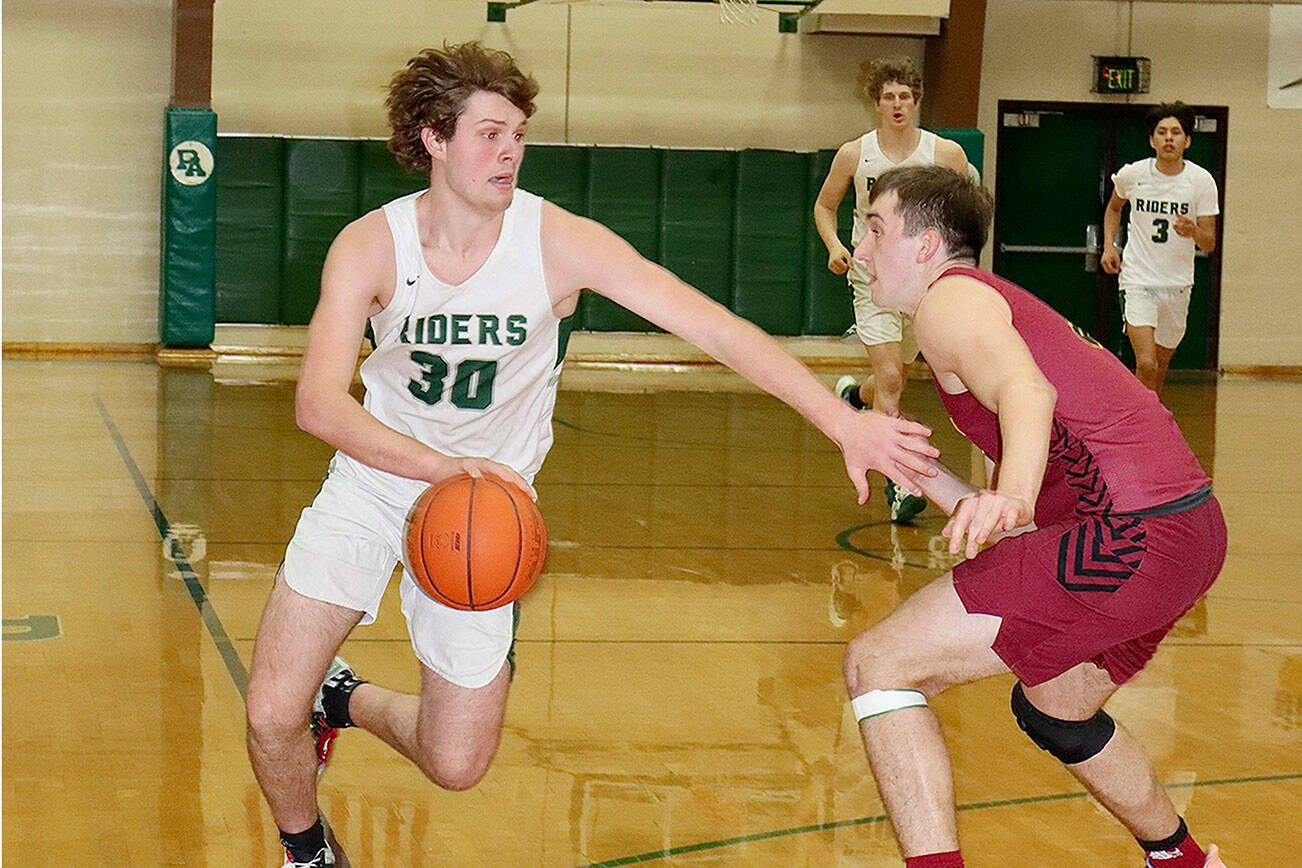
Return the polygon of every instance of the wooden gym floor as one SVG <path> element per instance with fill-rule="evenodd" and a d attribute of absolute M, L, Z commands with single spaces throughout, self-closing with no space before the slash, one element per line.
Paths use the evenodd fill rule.
<path fill-rule="evenodd" d="M 910 529 L 890 526 L 879 499 L 859 509 L 834 448 L 786 408 L 723 374 L 597 375 L 569 372 L 556 409 L 556 444 L 537 485 L 553 543 L 546 573 L 524 603 L 515 679 L 500 752 L 485 782 L 468 793 L 442 793 L 364 732 L 344 732 L 322 786 L 321 803 L 353 866 L 898 866 L 900 862 L 839 683 L 843 643 L 949 565 L 934 507 Z M 3 859 L 13 866 L 279 866 L 276 833 L 244 757 L 242 693 L 258 616 L 285 542 L 323 474 L 330 450 L 292 427 L 292 383 L 253 367 L 220 373 L 142 363 L 8 361 L 3 364 Z M 1302 384 L 1225 380 L 1171 385 L 1166 398 L 1212 476 L 1230 524 L 1230 557 L 1219 582 L 1170 637 L 1146 671 L 1116 696 L 1109 710 L 1143 740 L 1196 834 L 1221 845 L 1230 867 L 1296 864 L 1295 826 L 1302 815 L 1302 455 Z M 934 702 L 953 751 L 961 834 L 973 867 L 1140 866 L 1140 851 L 1059 766 L 1024 740 L 1006 708 L 1011 680 L 1002 677 L 953 691 Z M 358 630 L 343 651 L 366 679 L 413 688 L 417 671 L 392 586 L 379 624 Z M 906 408 L 932 425 L 952 467 L 969 468 L 973 455 L 945 421 L 927 383 L 912 382 Z"/>

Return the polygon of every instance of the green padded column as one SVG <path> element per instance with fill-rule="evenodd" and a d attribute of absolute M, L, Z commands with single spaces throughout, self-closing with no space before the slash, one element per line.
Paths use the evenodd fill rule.
<path fill-rule="evenodd" d="M 223 167 L 217 178 L 216 287 L 216 319 L 223 323 L 277 324 L 280 312 L 282 243 L 284 228 L 284 210 L 283 139 L 276 137 L 249 136 L 218 136 L 218 157 Z"/>
<path fill-rule="evenodd" d="M 773 335 L 796 335 L 800 333 L 803 314 L 807 210 L 807 177 L 809 171 L 804 154 L 764 150 L 749 150 L 738 153 L 738 162 L 735 225 L 733 310 Z"/>
<path fill-rule="evenodd" d="M 215 163 L 217 115 L 209 109 L 167 108 L 165 123 L 166 170 L 163 178 L 161 274 L 159 302 L 159 331 L 161 344 L 170 347 L 208 347 L 213 341 L 215 317 L 216 205 Z"/>

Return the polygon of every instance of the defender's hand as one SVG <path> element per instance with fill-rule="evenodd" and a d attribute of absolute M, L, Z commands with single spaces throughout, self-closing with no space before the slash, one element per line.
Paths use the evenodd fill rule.
<path fill-rule="evenodd" d="M 956 555 L 962 549 L 968 559 L 975 557 L 981 546 L 994 535 L 1002 534 L 1031 523 L 1034 517 L 1033 506 L 1024 498 L 1005 495 L 989 489 L 982 489 L 959 500 L 949 521 L 943 529 L 942 534 L 950 539 L 949 552 Z M 966 546 L 963 540 L 966 535 Z"/>

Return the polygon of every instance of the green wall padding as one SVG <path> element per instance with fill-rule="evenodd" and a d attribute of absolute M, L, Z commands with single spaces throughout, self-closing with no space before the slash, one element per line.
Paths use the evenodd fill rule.
<path fill-rule="evenodd" d="M 285 244 L 280 320 L 283 324 L 300 325 L 308 322 L 318 300 L 322 264 L 330 244 L 341 229 L 359 214 L 358 174 L 360 166 L 360 143 L 353 140 L 314 140 L 290 139 L 286 141 Z"/>
<path fill-rule="evenodd" d="M 520 187 L 536 194 L 573 213 L 586 215 L 588 211 L 588 189 L 589 157 L 596 149 L 585 147 L 565 145 L 528 145 L 526 151 L 526 157 L 520 171 L 519 182 Z"/>
<path fill-rule="evenodd" d="M 280 314 L 282 244 L 284 233 L 284 140 L 264 137 L 221 137 L 218 141 L 218 157 L 223 169 L 217 176 L 216 318 L 218 322 L 276 324 Z"/>
<path fill-rule="evenodd" d="M 825 250 L 813 224 L 812 207 L 834 152 L 740 151 L 558 145 L 529 145 L 519 185 L 576 214 L 592 217 L 621 235 L 642 254 L 661 263 L 692 285 L 774 335 L 840 334 L 854 318 L 845 279 L 827 272 Z M 321 265 L 332 239 L 347 222 L 388 201 L 424 186 L 424 177 L 400 171 L 382 141 L 223 136 L 222 146 L 239 164 L 230 179 L 223 179 L 218 204 L 218 304 L 221 322 L 307 323 L 318 298 Z M 571 323 L 581 329 L 653 331 L 656 327 L 602 297 L 585 291 Z M 978 130 L 937 131 L 963 144 L 971 162 L 981 168 L 981 138 Z M 849 246 L 854 194 L 847 194 L 838 213 L 842 240 Z"/>
<path fill-rule="evenodd" d="M 625 239 L 644 257 L 654 260 L 659 259 L 659 157 L 656 151 L 643 148 L 596 148 L 589 155 L 587 216 L 605 225 Z M 584 328 L 605 331 L 657 331 L 654 325 L 602 296 L 590 294 L 581 319 Z"/>
<path fill-rule="evenodd" d="M 808 154 L 763 150 L 747 150 L 738 153 L 733 259 L 734 277 L 733 310 L 772 335 L 800 334 L 805 276 L 806 233 L 812 224 L 812 206 L 807 193 Z"/>
<path fill-rule="evenodd" d="M 725 306 L 732 306 L 733 199 L 738 156 L 736 152 L 697 150 L 663 150 L 660 197 L 660 263 L 683 279 Z"/>
<path fill-rule="evenodd" d="M 399 166 L 384 141 L 364 140 L 359 143 L 360 149 L 360 165 L 358 195 L 358 216 L 380 207 L 386 203 L 409 193 L 422 189 L 426 186 L 426 176 L 420 173 L 406 171 Z"/>
<path fill-rule="evenodd" d="M 810 217 L 809 230 L 806 234 L 805 277 L 803 300 L 803 316 L 800 333 L 808 335 L 840 335 L 854 320 L 851 292 L 845 276 L 833 274 L 827 267 L 828 253 Z M 808 164 L 808 192 L 810 214 L 835 153 L 828 150 L 812 154 Z M 854 197 L 852 192 L 842 199 L 838 212 L 837 232 L 844 245 L 852 251 L 851 234 L 853 221 Z"/>
<path fill-rule="evenodd" d="M 217 116 L 209 109 L 167 108 L 165 115 L 165 132 L 162 203 L 159 311 L 159 334 L 161 345 L 172 347 L 206 347 L 213 341 L 215 321 L 216 221 L 216 184 Z"/>

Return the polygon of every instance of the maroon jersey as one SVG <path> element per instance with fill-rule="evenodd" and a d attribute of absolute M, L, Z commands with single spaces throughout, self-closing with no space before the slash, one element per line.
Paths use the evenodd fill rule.
<path fill-rule="evenodd" d="M 1168 410 L 1117 358 L 1031 293 L 991 273 L 968 267 L 954 267 L 944 273 L 975 278 L 998 292 L 1011 308 L 1012 322 L 1042 373 L 1057 391 L 1047 467 L 1035 511 L 1036 524 L 1043 526 L 1074 513 L 1129 513 L 1166 504 L 1196 492 L 1210 483 Z M 947 394 L 937 381 L 937 389 L 955 426 L 993 461 L 1000 461 L 1002 448 L 997 415 L 978 403 L 970 393 Z"/>

